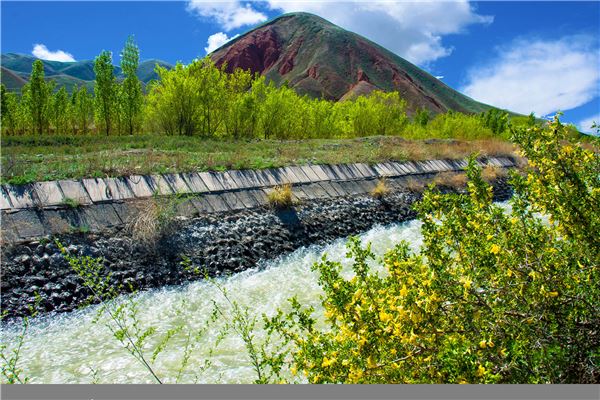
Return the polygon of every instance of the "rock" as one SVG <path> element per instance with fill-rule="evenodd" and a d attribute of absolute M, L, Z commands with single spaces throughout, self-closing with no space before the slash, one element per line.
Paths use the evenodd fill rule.
<path fill-rule="evenodd" d="M 31 263 L 32 259 L 33 258 L 26 254 L 15 257 L 14 259 L 13 259 L 15 263 L 20 264 L 24 266 L 29 266 Z"/>
<path fill-rule="evenodd" d="M 52 268 L 56 269 L 68 267 L 69 265 L 67 261 L 62 254 L 58 253 L 56 253 L 51 256 L 50 255 L 49 266 Z"/>
<path fill-rule="evenodd" d="M 45 293 L 49 294 L 57 291 L 61 289 L 61 287 L 59 284 L 55 283 L 48 283 L 44 285 L 42 289 Z"/>
<path fill-rule="evenodd" d="M 20 245 L 16 250 L 16 252 L 20 254 L 29 256 L 33 255 L 33 252 L 30 247 L 24 245 Z"/>
<path fill-rule="evenodd" d="M 59 251 L 58 247 L 53 243 L 51 242 L 45 245 L 45 253 L 52 254 Z"/>
<path fill-rule="evenodd" d="M 40 245 L 37 246 L 35 250 L 35 255 L 40 256 L 42 256 L 44 254 L 45 248 L 44 246 L 40 244 Z"/>

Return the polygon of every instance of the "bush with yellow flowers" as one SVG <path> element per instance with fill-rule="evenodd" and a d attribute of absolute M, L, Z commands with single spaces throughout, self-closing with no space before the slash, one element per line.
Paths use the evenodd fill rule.
<path fill-rule="evenodd" d="M 388 273 L 378 274 L 369 267 L 376 259 L 368 246 L 362 247 L 357 239 L 349 240 L 349 255 L 353 260 L 354 277 L 347 279 L 341 275 L 341 264 L 324 259 L 315 265 L 324 294 L 323 299 L 327 329 L 318 328 L 312 313 L 293 300 L 293 312 L 286 314 L 281 313 L 269 323 L 292 342 L 293 372 L 313 383 L 598 383 L 600 378 L 600 163 L 596 145 L 585 147 L 567 140 L 564 127 L 557 118 L 547 126 L 513 130 L 513 137 L 530 164 L 520 174 L 512 173 L 511 180 L 515 192 L 509 213 L 492 202 L 492 189 L 481 177 L 481 172 L 472 160 L 468 168 L 468 194 L 439 194 L 430 189 L 417 207 L 423 226 L 424 243 L 419 254 L 412 253 L 406 243 L 400 243 L 380 260 Z"/>

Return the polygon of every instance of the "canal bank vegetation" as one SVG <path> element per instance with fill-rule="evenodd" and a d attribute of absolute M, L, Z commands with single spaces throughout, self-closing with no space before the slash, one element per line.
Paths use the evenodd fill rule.
<path fill-rule="evenodd" d="M 2 136 L 2 182 L 20 184 L 40 181 L 102 177 L 207 171 L 221 171 L 233 169 L 257 169 L 281 167 L 291 165 L 353 163 L 358 162 L 375 163 L 393 160 L 397 161 L 443 159 L 462 159 L 474 152 L 490 156 L 514 155 L 514 147 L 511 143 L 498 139 L 475 140 L 471 141 L 451 139 L 427 140 L 408 140 L 393 136 L 346 139 L 267 140 L 223 141 L 194 137 L 143 135 L 128 136 L 65 136 L 44 138 L 9 136 Z"/>
<path fill-rule="evenodd" d="M 529 163 L 521 174 L 512 173 L 509 179 L 515 191 L 508 213 L 492 203 L 492 189 L 486 181 L 494 172 L 483 173 L 471 157 L 467 173 L 467 193 L 442 194 L 431 188 L 416 207 L 422 225 L 423 243 L 419 253 L 413 253 L 403 241 L 379 259 L 355 238 L 348 241 L 348 255 L 354 274 L 349 277 L 341 273 L 342 265 L 324 258 L 313 266 L 322 290 L 323 315 L 292 297 L 289 311 L 280 311 L 273 317 L 260 316 L 232 300 L 223 289 L 207 324 L 217 318 L 226 320 L 226 330 L 217 335 L 217 342 L 232 331 L 244 344 L 258 383 L 297 382 L 324 383 L 598 383 L 600 378 L 600 218 L 600 159 L 597 144 L 585 147 L 569 139 L 567 131 L 557 118 L 545 129 L 539 127 L 513 129 L 512 137 Z M 161 377 L 153 368 L 153 360 L 170 352 L 183 351 L 182 372 L 196 349 L 197 338 L 206 331 L 190 330 L 182 320 L 181 327 L 145 327 L 136 318 L 135 297 L 118 300 L 106 277 L 102 259 L 71 257 L 72 266 L 105 304 L 115 339 L 159 382 L 177 382 L 180 376 Z M 169 347 L 169 340 L 176 335 L 188 335 L 185 349 Z M 27 366 L 12 363 L 12 369 L 26 374 Z M 374 265 L 381 265 L 388 273 L 375 273 Z M 11 370 L 2 366 L 5 381 Z M 182 268 L 202 269 L 183 263 Z"/>

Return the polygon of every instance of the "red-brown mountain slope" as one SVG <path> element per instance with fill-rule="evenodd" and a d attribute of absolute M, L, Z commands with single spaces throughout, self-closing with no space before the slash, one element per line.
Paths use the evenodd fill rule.
<path fill-rule="evenodd" d="M 334 100 L 342 100 L 376 90 L 397 91 L 407 100 L 409 109 L 426 108 L 436 113 L 451 110 L 463 112 L 479 112 L 491 108 L 458 92 L 419 68 L 391 52 L 361 36 L 345 30 L 317 16 L 306 13 L 293 13 L 283 15 L 252 30 L 226 44 L 212 53 L 211 58 L 219 66 L 226 62 L 228 72 L 238 68 L 247 69 L 265 76 L 277 84 L 287 83 L 299 93 Z"/>

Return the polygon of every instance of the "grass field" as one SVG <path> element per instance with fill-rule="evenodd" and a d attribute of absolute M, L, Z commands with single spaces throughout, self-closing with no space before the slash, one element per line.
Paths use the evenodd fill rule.
<path fill-rule="evenodd" d="M 139 135 L 106 137 L 100 136 L 3 136 L 1 142 L 2 182 L 18 184 L 39 181 L 93 177 L 110 177 L 134 174 L 149 174 L 232 169 L 257 169 L 289 165 L 318 164 L 331 164 L 357 162 L 372 163 L 393 160 L 457 159 L 465 157 L 474 152 L 478 152 L 482 155 L 511 155 L 514 148 L 511 143 L 498 139 L 491 139 L 470 141 L 437 139 L 427 140 L 407 140 L 397 137 L 371 137 L 352 139 L 317 139 L 281 141 L 277 140 L 229 141 L 208 140 L 198 137 Z"/>

